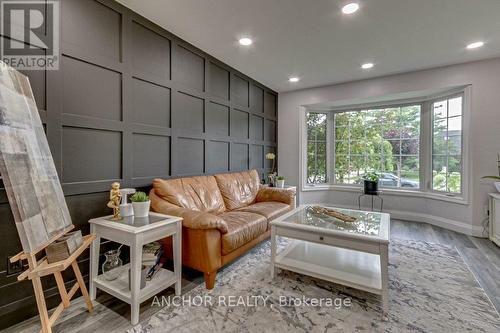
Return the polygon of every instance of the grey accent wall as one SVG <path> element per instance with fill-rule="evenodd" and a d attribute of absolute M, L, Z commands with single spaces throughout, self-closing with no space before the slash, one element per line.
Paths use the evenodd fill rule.
<path fill-rule="evenodd" d="M 120 181 L 123 187 L 136 187 L 149 186 L 154 177 L 165 178 L 236 171 L 254 168 L 263 176 L 271 166 L 263 155 L 271 151 L 276 152 L 277 94 L 271 90 L 180 39 L 112 0 L 63 0 L 61 4 L 62 19 L 60 71 L 26 72 L 30 79 L 55 162 L 61 179 L 74 224 L 88 234 L 88 218 L 110 214 L 105 205 L 110 182 Z M 7 276 L 7 258 L 21 250 L 20 244 L 5 193 L 0 185 L 0 329 L 37 314 L 31 284 L 27 281 L 17 283 L 16 274 Z M 49 307 L 59 301 L 54 281 L 49 278 L 45 281 Z M 88 252 L 81 257 L 80 263 L 84 275 L 88 273 Z M 67 275 L 68 286 L 74 277 Z"/>

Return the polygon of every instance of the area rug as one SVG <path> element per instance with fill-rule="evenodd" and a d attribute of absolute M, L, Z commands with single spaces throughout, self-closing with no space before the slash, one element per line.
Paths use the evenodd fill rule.
<path fill-rule="evenodd" d="M 164 299 L 163 305 L 169 304 L 153 316 L 130 330 L 134 333 L 147 332 L 368 332 L 500 332 L 500 317 L 482 289 L 455 249 L 444 245 L 413 241 L 392 240 L 389 253 L 390 309 L 385 319 L 380 312 L 381 303 L 379 296 L 282 270 L 273 280 L 269 274 L 270 242 L 265 242 L 234 263 L 218 273 L 216 287 L 208 292 L 202 284 L 179 299 Z M 161 306 L 161 299 L 154 299 L 152 306 Z M 280 247 L 287 245 L 281 241 Z"/>

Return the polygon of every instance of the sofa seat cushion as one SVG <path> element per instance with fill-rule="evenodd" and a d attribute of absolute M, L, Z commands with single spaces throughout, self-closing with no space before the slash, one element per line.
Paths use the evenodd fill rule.
<path fill-rule="evenodd" d="M 249 212 L 231 211 L 218 215 L 226 222 L 228 231 L 222 235 L 222 254 L 225 255 L 235 250 L 266 232 L 267 228 L 267 221 L 265 217 L 261 215 Z"/>
<path fill-rule="evenodd" d="M 239 211 L 249 212 L 261 215 L 265 217 L 269 221 L 270 221 L 286 213 L 292 209 L 292 206 L 284 203 L 273 201 L 269 201 L 265 202 L 260 202 L 249 205 L 249 206 L 237 209 Z"/>

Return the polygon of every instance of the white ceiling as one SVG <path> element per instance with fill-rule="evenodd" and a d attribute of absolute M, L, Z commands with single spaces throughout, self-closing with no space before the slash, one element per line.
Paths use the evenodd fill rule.
<path fill-rule="evenodd" d="M 351 1 L 337 0 L 117 0 L 124 5 L 245 74 L 279 92 L 373 77 L 500 56 L 500 0 L 359 0 L 361 7 L 357 13 L 347 16 L 341 13 L 341 5 Z M 465 44 L 481 39 L 487 43 L 482 49 L 466 50 Z M 236 41 L 243 36 L 250 36 L 255 42 L 249 47 L 240 47 Z M 375 62 L 375 67 L 370 70 L 361 70 L 360 65 L 366 62 Z M 287 82 L 288 76 L 299 76 L 302 81 L 294 84 Z"/>

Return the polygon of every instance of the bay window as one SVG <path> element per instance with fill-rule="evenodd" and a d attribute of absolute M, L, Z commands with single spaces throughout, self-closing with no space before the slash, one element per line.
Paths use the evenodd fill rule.
<path fill-rule="evenodd" d="M 416 102 L 394 105 L 358 108 L 344 108 L 340 110 L 317 111 L 307 110 L 305 124 L 307 136 L 305 186 L 323 186 L 335 185 L 351 187 L 361 186 L 364 174 L 375 171 L 380 177 L 379 184 L 382 188 L 397 190 L 401 189 L 413 191 L 442 193 L 448 196 L 463 194 L 463 106 L 464 98 L 462 93 L 434 100 L 428 99 Z"/>

